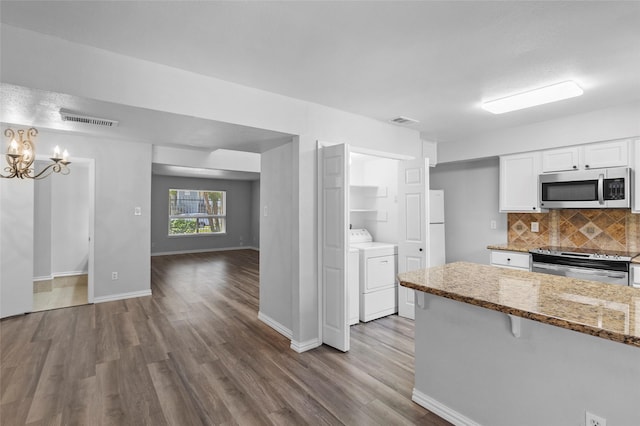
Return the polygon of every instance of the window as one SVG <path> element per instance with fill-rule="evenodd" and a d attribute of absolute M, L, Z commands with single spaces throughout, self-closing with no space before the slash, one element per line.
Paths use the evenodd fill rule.
<path fill-rule="evenodd" d="M 183 235 L 206 235 L 226 233 L 226 191 L 211 191 L 176 189 L 169 189 L 169 226 L 168 233 L 170 236 Z"/>

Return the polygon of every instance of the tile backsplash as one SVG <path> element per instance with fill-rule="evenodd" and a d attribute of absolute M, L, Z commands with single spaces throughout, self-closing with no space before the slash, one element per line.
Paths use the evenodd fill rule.
<path fill-rule="evenodd" d="M 545 213 L 508 213 L 508 244 L 524 244 L 532 247 L 549 245 L 553 246 L 574 247 L 608 250 L 622 250 L 635 252 L 640 251 L 640 215 L 631 213 L 628 209 L 555 209 Z M 539 222 L 539 232 L 531 232 L 531 222 Z"/>

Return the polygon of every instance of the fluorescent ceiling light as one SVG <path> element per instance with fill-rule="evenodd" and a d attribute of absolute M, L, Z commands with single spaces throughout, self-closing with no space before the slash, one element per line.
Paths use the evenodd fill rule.
<path fill-rule="evenodd" d="M 563 82 L 537 89 L 483 103 L 482 108 L 494 114 L 499 114 L 553 102 L 582 95 L 583 91 L 573 80 Z"/>

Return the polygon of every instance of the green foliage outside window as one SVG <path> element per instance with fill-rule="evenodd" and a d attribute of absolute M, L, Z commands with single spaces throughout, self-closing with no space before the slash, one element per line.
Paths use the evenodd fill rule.
<path fill-rule="evenodd" d="M 169 235 L 213 234 L 226 232 L 226 191 L 218 191 L 182 190 L 171 189 L 169 192 Z"/>

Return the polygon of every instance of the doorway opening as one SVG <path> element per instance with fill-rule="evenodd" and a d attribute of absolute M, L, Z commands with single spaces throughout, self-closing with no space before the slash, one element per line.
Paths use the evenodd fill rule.
<path fill-rule="evenodd" d="M 54 175 L 34 182 L 34 249 L 33 312 L 55 309 L 92 303 L 93 299 L 93 255 L 94 193 L 94 161 L 86 159 L 75 159 L 70 175 Z M 45 163 L 37 160 L 34 164 L 36 169 Z"/>

